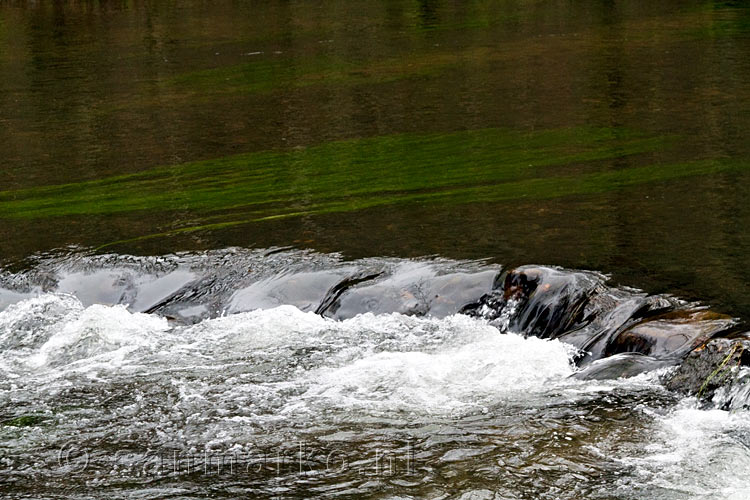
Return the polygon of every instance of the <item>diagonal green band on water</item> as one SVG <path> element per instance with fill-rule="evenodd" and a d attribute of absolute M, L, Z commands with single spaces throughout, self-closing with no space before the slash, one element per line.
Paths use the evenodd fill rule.
<path fill-rule="evenodd" d="M 292 205 L 298 211 L 315 211 L 325 206 L 352 203 L 354 208 L 371 198 L 398 197 L 498 183 L 514 181 L 553 174 L 554 168 L 574 164 L 579 165 L 662 149 L 667 139 L 650 137 L 627 130 L 598 128 L 568 128 L 528 133 L 495 129 L 463 131 L 446 134 L 405 134 L 332 142 L 297 150 L 250 153 L 211 160 L 160 167 L 138 173 L 110 177 L 97 180 L 0 192 L 0 218 L 34 218 L 65 215 L 106 214 L 148 210 L 196 210 L 204 212 L 239 207 L 251 207 L 270 217 L 287 213 Z"/>
<path fill-rule="evenodd" d="M 748 166 L 748 162 L 707 160 L 686 163 L 614 168 L 612 160 L 663 150 L 675 141 L 669 137 L 654 137 L 626 129 L 579 127 L 525 133 L 502 129 L 487 129 L 438 134 L 404 134 L 334 142 L 290 151 L 257 152 L 204 161 L 155 168 L 142 172 L 90 181 L 0 192 L 0 217 L 10 219 L 155 211 L 188 210 L 196 213 L 196 225 L 182 231 L 304 215 L 351 211 L 395 203 L 458 203 L 529 198 L 534 199 L 601 192 L 637 184 L 712 173 Z"/>

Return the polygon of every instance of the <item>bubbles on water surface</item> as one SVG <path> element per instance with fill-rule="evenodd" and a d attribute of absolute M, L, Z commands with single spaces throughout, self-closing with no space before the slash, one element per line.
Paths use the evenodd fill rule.
<path fill-rule="evenodd" d="M 366 313 L 338 321 L 288 304 L 227 314 L 205 314 L 191 321 L 170 320 L 164 312 L 145 313 L 124 304 L 86 303 L 73 295 L 57 292 L 22 298 L 0 312 L 0 405 L 5 408 L 2 451 L 6 461 L 0 472 L 19 493 L 33 477 L 83 490 L 95 486 L 115 497 L 153 488 L 204 494 L 217 490 L 241 494 L 301 496 L 369 495 L 426 497 L 495 494 L 513 498 L 601 498 L 645 492 L 698 498 L 749 460 L 741 415 L 679 407 L 651 373 L 623 380 L 584 381 L 573 379 L 572 348 L 561 342 L 501 333 L 487 321 L 456 314 L 438 318 Z M 215 268 L 188 293 L 154 294 L 167 312 L 172 304 L 215 304 L 228 300 L 252 302 L 253 294 L 235 295 L 256 283 L 238 271 L 254 259 L 241 254 L 230 269 Z M 179 279 L 203 273 L 188 258 L 164 260 L 143 283 L 156 283 L 180 269 Z M 281 267 L 322 271 L 336 259 L 280 253 Z M 415 267 L 428 283 L 442 272 L 440 263 Z M 398 264 L 370 261 L 370 274 L 398 268 Z M 688 458 L 698 452 L 708 467 L 692 466 Z M 471 265 L 448 264 L 450 270 L 472 271 Z M 278 264 L 267 264 L 263 276 L 273 276 Z M 264 277 L 278 292 L 280 281 Z M 741 491 L 725 484 L 727 496 Z M 678 482 L 682 474 L 690 474 L 694 480 Z M 232 290 L 231 279 L 242 282 Z"/>

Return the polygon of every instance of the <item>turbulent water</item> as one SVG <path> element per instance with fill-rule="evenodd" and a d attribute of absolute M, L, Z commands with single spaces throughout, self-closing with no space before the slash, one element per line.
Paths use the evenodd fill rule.
<path fill-rule="evenodd" d="M 501 268 L 480 262 L 380 259 L 344 261 L 337 256 L 285 250 L 258 251 L 230 250 L 149 258 L 72 254 L 37 257 L 0 273 L 0 434 L 0 490 L 8 498 L 272 497 L 483 498 L 750 498 L 749 374 L 714 397 L 733 401 L 730 411 L 699 407 L 695 400 L 670 393 L 658 382 L 662 369 L 613 380 L 576 379 L 578 352 L 568 343 L 531 337 L 512 329 L 514 308 L 506 308 L 500 321 L 456 314 L 465 305 L 493 289 Z"/>

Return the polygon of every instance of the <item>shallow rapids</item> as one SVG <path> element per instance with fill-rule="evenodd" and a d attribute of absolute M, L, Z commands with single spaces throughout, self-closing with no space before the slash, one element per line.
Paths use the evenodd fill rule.
<path fill-rule="evenodd" d="M 255 252 L 231 251 L 157 258 L 62 256 L 41 258 L 24 272 L 6 271 L 1 282 L 0 341 L 0 490 L 8 498 L 140 498 L 234 497 L 511 498 L 749 498 L 750 420 L 745 404 L 749 386 L 743 382 L 718 392 L 715 399 L 734 398 L 731 410 L 700 409 L 696 401 L 667 391 L 658 381 L 667 366 L 626 378 L 594 380 L 578 379 L 580 352 L 570 344 L 509 331 L 515 312 L 510 306 L 494 319 L 456 314 L 464 301 L 476 301 L 494 287 L 500 268 L 476 262 L 374 260 L 347 263 L 334 256 L 289 251 Z M 366 286 L 373 292 L 346 296 L 346 287 Z M 336 312 L 326 315 L 320 305 L 337 303 Z M 354 313 L 364 303 L 371 311 Z"/>

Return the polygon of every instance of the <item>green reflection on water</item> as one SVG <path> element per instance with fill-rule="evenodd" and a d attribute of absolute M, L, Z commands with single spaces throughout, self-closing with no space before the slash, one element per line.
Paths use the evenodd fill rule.
<path fill-rule="evenodd" d="M 206 218 L 203 223 L 173 230 L 104 244 L 97 249 L 121 243 L 206 230 L 217 230 L 249 223 L 308 215 L 347 212 L 390 204 L 407 203 L 438 203 L 442 205 L 472 202 L 499 202 L 526 199 L 545 199 L 567 196 L 596 194 L 640 185 L 646 183 L 672 180 L 689 177 L 722 173 L 741 169 L 750 168 L 750 161 L 705 160 L 677 164 L 657 165 L 586 174 L 578 177 L 555 177 L 537 178 L 486 186 L 476 186 L 452 189 L 430 193 L 413 193 L 381 196 L 355 197 L 342 201 L 332 201 L 309 205 L 305 210 L 283 212 L 265 216 L 263 211 L 253 211 L 244 214 L 245 218 L 229 220 L 226 215 Z M 219 222 L 209 223 L 211 219 L 223 219 Z"/>
<path fill-rule="evenodd" d="M 0 218 L 42 218 L 58 216 L 125 213 L 129 212 L 189 210 L 195 215 L 188 227 L 147 237 L 225 227 L 252 222 L 309 215 L 348 212 L 389 204 L 428 203 L 446 204 L 536 199 L 599 193 L 646 183 L 721 172 L 748 167 L 748 161 L 706 160 L 626 168 L 622 163 L 626 157 L 660 151 L 674 142 L 674 138 L 649 136 L 628 129 L 580 127 L 526 133 L 502 129 L 484 129 L 441 134 L 403 134 L 334 142 L 288 151 L 257 152 L 210 160 L 161 167 L 139 173 L 109 177 L 99 180 L 0 192 Z"/>
<path fill-rule="evenodd" d="M 179 89 L 215 93 L 230 92 L 263 93 L 282 88 L 297 88 L 320 84 L 333 85 L 354 85 L 366 83 L 374 84 L 391 82 L 404 79 L 430 76 L 457 64 L 466 57 L 478 58 L 477 54 L 455 53 L 439 53 L 397 58 L 392 58 L 366 63 L 357 63 L 330 56 L 293 60 L 282 58 L 265 60 L 198 71 L 184 74 L 167 81 L 167 85 L 173 85 Z M 480 55 L 487 53 L 483 49 Z"/>
<path fill-rule="evenodd" d="M 750 18 L 746 12 L 742 15 L 737 17 L 718 19 L 707 25 L 687 31 L 687 36 L 697 39 L 732 38 L 745 38 L 750 37 Z"/>
<path fill-rule="evenodd" d="M 297 150 L 250 153 L 211 160 L 160 167 L 143 172 L 83 182 L 0 192 L 0 218 L 35 218 L 65 215 L 106 214 L 144 210 L 186 210 L 209 211 L 251 207 L 261 218 L 284 216 L 292 212 L 314 213 L 332 210 L 351 210 L 402 199 L 429 199 L 489 185 L 554 174 L 556 169 L 573 168 L 579 173 L 600 168 L 595 162 L 663 149 L 670 138 L 651 137 L 628 130 L 584 127 L 551 130 L 529 133 L 498 129 L 463 131 L 446 134 L 404 134 L 334 142 Z M 519 192 L 518 197 L 534 194 Z"/>

